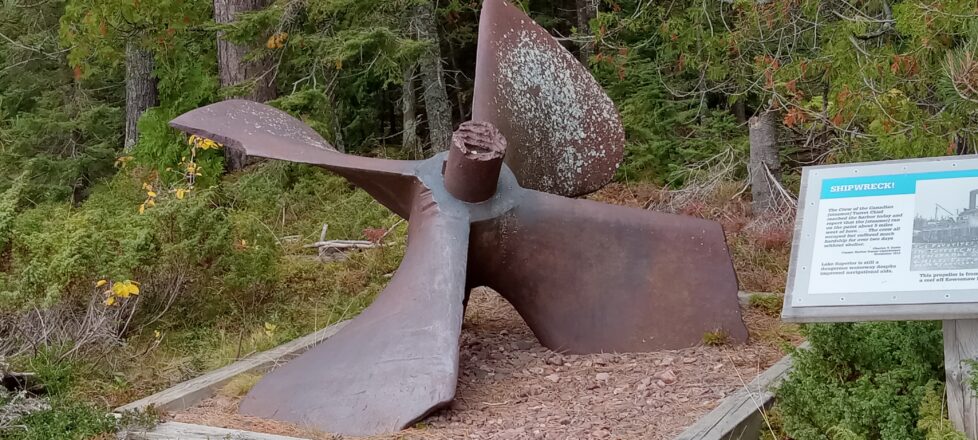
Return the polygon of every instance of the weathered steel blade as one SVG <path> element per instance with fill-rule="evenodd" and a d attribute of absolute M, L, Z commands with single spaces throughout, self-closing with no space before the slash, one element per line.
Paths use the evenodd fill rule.
<path fill-rule="evenodd" d="M 389 285 L 371 305 L 337 334 L 305 354 L 268 374 L 249 393 L 240 405 L 240 413 L 284 421 L 345 435 L 369 435 L 393 432 L 408 426 L 438 407 L 451 401 L 455 393 L 458 364 L 458 347 L 462 320 L 469 224 L 466 216 L 454 217 L 441 210 L 432 200 L 430 191 L 424 190 L 413 205 L 409 233 L 409 244 L 403 261 Z"/>
<path fill-rule="evenodd" d="M 473 120 L 491 122 L 502 132 L 509 144 L 506 161 L 523 187 L 566 196 L 575 196 L 595 191 L 610 181 L 623 157 L 624 145 L 624 131 L 615 105 L 585 67 L 549 34 L 519 9 L 505 0 L 484 0 L 480 19 L 473 110 Z"/>
<path fill-rule="evenodd" d="M 416 181 L 413 174 L 421 161 L 405 161 L 378 159 L 344 154 L 337 151 L 313 129 L 301 121 L 282 111 L 253 101 L 234 99 L 216 103 L 190 111 L 172 120 L 170 125 L 184 132 L 204 137 L 223 144 L 227 148 L 243 149 L 247 155 L 323 166 L 343 176 L 369 193 L 381 203 L 406 219 L 410 211 L 411 191 Z"/>
<path fill-rule="evenodd" d="M 739 310 L 736 277 L 720 225 L 711 221 L 566 198 L 528 190 L 517 207 L 500 217 L 473 224 L 469 261 L 470 286 L 486 285 L 498 291 L 513 304 L 542 343 L 553 350 L 574 353 L 614 352 L 642 352 L 690 347 L 701 343 L 706 332 L 722 331 L 734 342 L 746 342 L 747 332 Z"/>

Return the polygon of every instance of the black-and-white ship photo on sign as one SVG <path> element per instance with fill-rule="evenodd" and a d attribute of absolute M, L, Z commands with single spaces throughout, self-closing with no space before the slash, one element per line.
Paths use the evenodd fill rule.
<path fill-rule="evenodd" d="M 949 179 L 918 181 L 911 255 L 911 271 L 978 269 L 978 178 Z"/>

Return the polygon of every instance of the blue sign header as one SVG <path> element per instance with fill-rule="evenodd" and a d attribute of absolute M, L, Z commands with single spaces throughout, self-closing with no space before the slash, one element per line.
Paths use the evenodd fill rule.
<path fill-rule="evenodd" d="M 822 182 L 821 199 L 829 199 L 859 197 L 871 197 L 915 194 L 917 181 L 961 178 L 978 177 L 978 169 L 963 170 L 908 174 L 827 179 Z"/>

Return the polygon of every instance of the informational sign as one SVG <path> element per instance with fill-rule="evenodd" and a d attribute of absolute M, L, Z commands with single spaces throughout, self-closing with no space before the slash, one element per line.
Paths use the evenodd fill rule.
<path fill-rule="evenodd" d="M 804 170 L 784 314 L 785 320 L 806 321 L 833 321 L 877 319 L 951 319 L 945 315 L 978 317 L 978 157 L 966 156 L 907 161 L 899 161 L 813 167 Z"/>

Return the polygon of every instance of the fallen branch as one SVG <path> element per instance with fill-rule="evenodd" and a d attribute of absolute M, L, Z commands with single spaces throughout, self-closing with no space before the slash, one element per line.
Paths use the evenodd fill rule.
<path fill-rule="evenodd" d="M 361 240 L 330 240 L 326 241 L 322 241 L 302 246 L 305 248 L 317 248 L 324 249 L 322 248 L 343 249 L 367 249 L 381 247 L 382 245 L 369 241 Z"/>
<path fill-rule="evenodd" d="M 366 249 L 378 248 L 383 246 L 380 242 L 376 242 L 365 240 L 325 240 L 328 229 L 328 224 L 324 224 L 318 241 L 313 243 L 302 246 L 305 248 L 317 248 L 319 257 L 324 260 L 327 254 L 342 252 L 347 250 Z"/>

